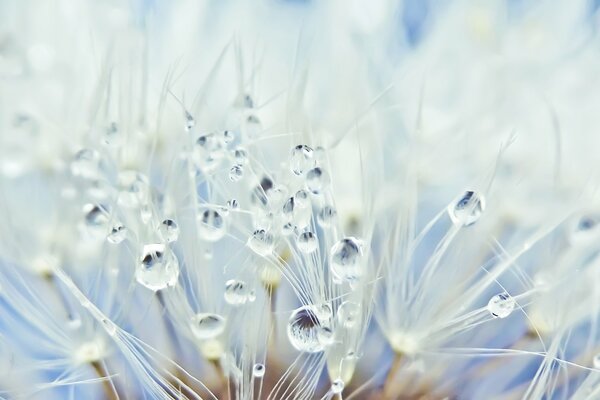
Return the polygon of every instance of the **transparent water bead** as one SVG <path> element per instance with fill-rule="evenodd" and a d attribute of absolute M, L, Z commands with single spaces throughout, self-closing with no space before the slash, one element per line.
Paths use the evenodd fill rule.
<path fill-rule="evenodd" d="M 263 363 L 257 363 L 255 364 L 254 364 L 252 373 L 254 377 L 258 378 L 262 378 L 265 375 L 266 369 Z"/>
<path fill-rule="evenodd" d="M 333 381 L 330 389 L 333 394 L 339 394 L 343 392 L 345 385 L 343 380 L 339 378 Z"/>
<path fill-rule="evenodd" d="M 246 150 L 242 147 L 239 147 L 235 149 L 234 154 L 234 158 L 236 162 L 240 165 L 246 164 L 248 161 L 248 154 Z"/>
<path fill-rule="evenodd" d="M 251 290 L 245 282 L 240 280 L 228 280 L 225 285 L 224 297 L 227 303 L 235 306 L 242 305 L 249 301 L 251 296 Z"/>
<path fill-rule="evenodd" d="M 144 174 L 134 170 L 125 170 L 118 173 L 117 185 L 119 193 L 118 203 L 126 207 L 133 208 L 138 207 L 146 202 L 150 193 L 150 187 L 148 179 Z"/>
<path fill-rule="evenodd" d="M 230 210 L 237 210 L 239 207 L 239 202 L 235 199 L 231 199 L 227 201 L 227 208 Z"/>
<path fill-rule="evenodd" d="M 199 313 L 192 318 L 191 325 L 191 329 L 195 337 L 202 340 L 217 338 L 224 330 L 226 325 L 226 319 L 220 315 L 209 313 Z"/>
<path fill-rule="evenodd" d="M 111 122 L 105 130 L 103 139 L 104 143 L 110 146 L 118 146 L 121 142 L 121 137 L 117 122 Z"/>
<path fill-rule="evenodd" d="M 345 328 L 352 328 L 356 326 L 360 318 L 360 305 L 357 303 L 349 301 L 344 301 L 338 308 L 337 313 L 337 317 L 339 324 Z"/>
<path fill-rule="evenodd" d="M 178 240 L 179 234 L 179 228 L 177 224 L 174 220 L 170 219 L 164 219 L 159 226 L 159 234 L 162 240 L 168 243 L 174 242 Z"/>
<path fill-rule="evenodd" d="M 320 225 L 324 227 L 329 227 L 335 220 L 337 216 L 337 212 L 336 211 L 332 206 L 326 205 L 325 204 L 320 210 L 317 216 L 317 220 Z"/>
<path fill-rule="evenodd" d="M 124 241 L 127 235 L 128 230 L 127 229 L 123 224 L 119 223 L 115 224 L 114 224 L 109 233 L 107 236 L 107 241 L 110 243 L 114 244 L 118 244 Z"/>
<path fill-rule="evenodd" d="M 249 248 L 259 255 L 266 257 L 272 254 L 274 246 L 274 240 L 273 235 L 269 232 L 263 229 L 257 229 L 248 240 L 247 245 Z"/>
<path fill-rule="evenodd" d="M 312 193 L 317 195 L 321 193 L 325 187 L 329 184 L 329 176 L 324 170 L 319 167 L 315 167 L 307 172 L 306 177 L 306 186 L 308 190 Z"/>
<path fill-rule="evenodd" d="M 490 299 L 488 303 L 487 308 L 491 315 L 495 318 L 506 318 L 511 314 L 515 307 L 516 303 L 514 299 L 507 293 L 502 293 L 494 296 Z"/>
<path fill-rule="evenodd" d="M 225 218 L 220 212 L 215 209 L 209 208 L 202 211 L 198 217 L 198 231 L 200 236 L 205 240 L 211 242 L 216 242 L 225 236 L 226 232 Z"/>
<path fill-rule="evenodd" d="M 323 351 L 324 347 L 322 343 L 319 340 L 319 332 L 321 325 L 316 313 L 311 306 L 304 306 L 294 310 L 288 322 L 287 331 L 288 338 L 293 347 L 299 351 L 313 353 Z"/>
<path fill-rule="evenodd" d="M 235 133 L 232 131 L 228 130 L 224 130 L 222 133 L 222 139 L 225 144 L 229 144 L 233 142 L 235 139 Z"/>
<path fill-rule="evenodd" d="M 313 232 L 307 231 L 301 233 L 298 237 L 296 241 L 299 250 L 304 253 L 307 254 L 311 253 L 317 250 L 318 246 L 318 241 L 316 236 Z"/>
<path fill-rule="evenodd" d="M 214 134 L 207 134 L 199 137 L 196 141 L 193 149 L 192 156 L 194 162 L 197 168 L 198 168 L 205 173 L 210 173 L 216 170 L 219 166 L 225 154 L 225 145 L 221 139 Z"/>
<path fill-rule="evenodd" d="M 589 214 L 579 216 L 575 219 L 570 232 L 570 237 L 571 242 L 579 242 L 591 240 L 595 240 L 598 236 L 599 232 L 598 228 L 600 224 L 600 215 Z"/>
<path fill-rule="evenodd" d="M 233 182 L 237 182 L 241 180 L 243 178 L 244 172 L 242 165 L 237 164 L 232 166 L 229 172 L 229 179 Z"/>
<path fill-rule="evenodd" d="M 83 208 L 84 215 L 85 220 L 85 224 L 89 231 L 93 233 L 98 232 L 105 234 L 107 230 L 107 226 L 110 218 L 110 213 L 108 207 L 104 205 L 100 204 L 86 204 Z"/>
<path fill-rule="evenodd" d="M 307 171 L 315 166 L 316 161 L 313 156 L 313 149 L 308 146 L 304 145 L 297 145 L 291 150 L 290 165 L 291 171 L 296 175 L 301 176 Z"/>
<path fill-rule="evenodd" d="M 76 153 L 70 165 L 70 169 L 73 176 L 79 177 L 85 179 L 98 179 L 101 175 L 101 158 L 100 153 L 95 150 L 89 149 L 82 149 Z"/>
<path fill-rule="evenodd" d="M 600 369 L 600 353 L 594 356 L 592 361 L 593 365 L 594 368 L 599 369 Z"/>
<path fill-rule="evenodd" d="M 195 120 L 191 114 L 189 112 L 185 111 L 185 130 L 189 132 L 195 125 Z"/>
<path fill-rule="evenodd" d="M 348 237 L 339 241 L 332 246 L 330 254 L 330 268 L 333 275 L 339 280 L 351 282 L 355 281 L 361 277 L 363 272 L 361 263 L 363 254 L 360 242 L 355 237 Z"/>
<path fill-rule="evenodd" d="M 179 263 L 177 258 L 173 252 L 164 244 L 148 244 L 143 247 L 140 259 L 140 263 L 136 270 L 135 275 L 137 282 L 151 290 L 157 291 L 177 284 L 179 273 Z"/>
<path fill-rule="evenodd" d="M 470 226 L 477 222 L 485 209 L 485 200 L 482 194 L 472 191 L 466 191 L 460 198 L 449 205 L 447 209 L 449 216 L 454 224 L 460 226 Z"/>
<path fill-rule="evenodd" d="M 261 134 L 262 130 L 262 124 L 260 120 L 256 115 L 250 114 L 243 119 L 242 126 L 242 131 L 246 137 L 251 139 L 256 138 Z"/>

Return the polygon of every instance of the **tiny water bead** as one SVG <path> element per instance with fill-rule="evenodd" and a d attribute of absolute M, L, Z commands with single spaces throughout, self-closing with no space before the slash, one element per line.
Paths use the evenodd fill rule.
<path fill-rule="evenodd" d="M 126 227 L 122 224 L 120 223 L 116 223 L 118 224 L 114 224 L 111 230 L 107 236 L 107 241 L 110 243 L 114 244 L 118 244 L 124 241 L 128 232 Z"/>
<path fill-rule="evenodd" d="M 137 207 L 146 202 L 150 193 L 150 188 L 148 178 L 143 174 L 134 170 L 125 170 L 118 173 L 117 184 L 119 193 L 118 202 L 123 206 L 132 208 Z"/>
<path fill-rule="evenodd" d="M 339 324 L 345 328 L 352 328 L 356 326 L 360 318 L 360 305 L 357 303 L 349 301 L 344 301 L 338 308 L 337 313 L 337 317 Z"/>
<path fill-rule="evenodd" d="M 70 169 L 73 176 L 79 177 L 85 179 L 96 179 L 100 177 L 101 173 L 101 157 L 98 151 L 86 148 L 78 151 L 75 155 L 70 165 Z"/>
<path fill-rule="evenodd" d="M 224 130 L 222 133 L 222 139 L 225 144 L 229 144 L 233 142 L 235 139 L 235 133 L 232 131 L 228 130 Z"/>
<path fill-rule="evenodd" d="M 488 303 L 487 308 L 491 315 L 495 318 L 506 318 L 511 314 L 515 307 L 516 303 L 513 297 L 506 293 L 502 293 L 492 297 Z"/>
<path fill-rule="evenodd" d="M 252 373 L 254 377 L 258 378 L 262 378 L 265 375 L 266 369 L 263 363 L 257 363 L 255 364 L 254 364 Z"/>
<path fill-rule="evenodd" d="M 485 209 L 485 200 L 482 194 L 472 191 L 466 191 L 460 198 L 449 205 L 447 209 L 450 218 L 455 225 L 460 226 L 470 226 L 477 222 Z"/>
<path fill-rule="evenodd" d="M 581 215 L 576 218 L 572 224 L 571 232 L 570 233 L 569 238 L 571 242 L 586 242 L 591 239 L 591 240 L 595 240 L 598 236 L 600 230 L 598 228 L 600 225 L 600 215 L 590 214 Z"/>
<path fill-rule="evenodd" d="M 224 297 L 227 303 L 235 306 L 244 304 L 250 300 L 251 295 L 251 291 L 247 284 L 243 281 L 239 280 L 228 280 L 225 285 Z"/>
<path fill-rule="evenodd" d="M 329 183 L 329 177 L 325 171 L 319 167 L 315 167 L 307 172 L 306 177 L 306 186 L 308 190 L 312 193 L 316 195 L 320 194 L 323 190 Z"/>
<path fill-rule="evenodd" d="M 179 228 L 175 221 L 171 219 L 166 219 L 161 222 L 159 229 L 159 234 L 162 240 L 168 243 L 174 242 L 178 240 L 179 234 Z"/>
<path fill-rule="evenodd" d="M 116 146 L 120 144 L 121 140 L 119 128 L 117 123 L 113 121 L 108 126 L 105 130 L 104 133 L 104 143 L 110 146 Z"/>
<path fill-rule="evenodd" d="M 235 164 L 237 165 L 232 166 L 229 172 L 229 179 L 233 182 L 237 182 L 241 180 L 243 178 L 244 172 L 243 166 L 239 164 Z"/>
<path fill-rule="evenodd" d="M 272 254 L 274 246 L 274 240 L 273 235 L 269 232 L 263 229 L 259 229 L 254 231 L 252 235 L 248 240 L 247 245 L 250 249 L 259 255 L 266 257 Z"/>
<path fill-rule="evenodd" d="M 234 150 L 234 158 L 236 162 L 240 165 L 246 164 L 248 160 L 248 155 L 247 151 L 243 148 L 239 147 Z"/>
<path fill-rule="evenodd" d="M 140 263 L 136 270 L 135 277 L 138 282 L 149 289 L 156 291 L 167 287 L 176 285 L 179 274 L 179 263 L 176 255 L 164 244 L 161 243 L 157 244 L 148 244 L 143 247 L 140 259 Z"/>
<path fill-rule="evenodd" d="M 316 162 L 313 156 L 313 149 L 308 146 L 304 145 L 297 145 L 291 150 L 290 167 L 294 174 L 300 176 L 310 169 L 314 167 Z"/>
<path fill-rule="evenodd" d="M 231 199 L 227 201 L 227 208 L 230 210 L 237 210 L 239 207 L 239 202 L 235 199 Z"/>
<path fill-rule="evenodd" d="M 225 236 L 226 230 L 225 220 L 221 213 L 215 209 L 209 208 L 202 211 L 198 217 L 198 231 L 200 236 L 205 240 L 211 242 L 216 242 Z"/>
<path fill-rule="evenodd" d="M 337 378 L 332 382 L 331 387 L 330 389 L 333 394 L 339 394 L 343 392 L 345 385 L 343 380 L 339 378 Z"/>
<path fill-rule="evenodd" d="M 287 331 L 288 338 L 293 347 L 298 350 L 304 352 L 313 353 L 323 351 L 324 347 L 322 343 L 319 340 L 319 330 L 321 329 L 321 325 L 316 313 L 311 306 L 304 306 L 293 311 L 288 322 Z"/>
<path fill-rule="evenodd" d="M 336 211 L 332 206 L 326 205 L 322 207 L 317 215 L 317 220 L 320 225 L 324 227 L 329 227 L 335 220 L 337 216 L 337 212 Z"/>
<path fill-rule="evenodd" d="M 186 110 L 185 115 L 185 130 L 190 132 L 195 125 L 195 120 L 192 115 L 188 112 Z"/>
<path fill-rule="evenodd" d="M 221 315 L 209 313 L 200 313 L 192 317 L 191 326 L 192 332 L 196 338 L 203 340 L 216 338 L 218 336 L 225 330 L 226 320 Z"/>
<path fill-rule="evenodd" d="M 219 166 L 225 155 L 225 143 L 214 134 L 201 135 L 196 141 L 193 149 L 192 156 L 194 162 L 197 168 L 201 170 L 204 173 L 210 173 L 216 170 Z"/>
<path fill-rule="evenodd" d="M 262 130 L 262 125 L 260 120 L 255 114 L 251 114 L 245 117 L 242 124 L 242 131 L 247 138 L 251 139 L 256 138 L 261 134 Z"/>
<path fill-rule="evenodd" d="M 316 236 L 313 232 L 307 231 L 301 233 L 298 237 L 296 243 L 300 251 L 306 254 L 311 253 L 317 250 L 318 246 L 318 241 Z"/>
<path fill-rule="evenodd" d="M 338 280 L 352 282 L 358 280 L 362 275 L 362 267 L 361 263 L 363 254 L 360 242 L 355 237 L 348 237 L 339 241 L 332 246 L 330 254 L 330 268 L 332 273 Z"/>
<path fill-rule="evenodd" d="M 106 227 L 109 221 L 110 213 L 108 207 L 104 205 L 100 204 L 87 204 L 83 206 L 83 210 L 85 217 L 85 223 L 89 230 L 97 232 L 106 232 Z"/>

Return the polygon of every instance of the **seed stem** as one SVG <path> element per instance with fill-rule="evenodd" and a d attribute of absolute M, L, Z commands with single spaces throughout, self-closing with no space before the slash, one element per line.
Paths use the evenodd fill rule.
<path fill-rule="evenodd" d="M 94 361 L 90 363 L 93 368 L 98 376 L 102 379 L 103 387 L 105 394 L 107 400 L 118 400 L 119 398 L 117 391 L 112 381 L 108 376 L 108 374 L 102 362 L 98 361 Z"/>
<path fill-rule="evenodd" d="M 402 364 L 403 354 L 396 352 L 390 368 L 386 377 L 383 388 L 383 399 L 391 399 L 395 398 L 395 394 L 393 390 L 393 386 L 395 378 Z"/>

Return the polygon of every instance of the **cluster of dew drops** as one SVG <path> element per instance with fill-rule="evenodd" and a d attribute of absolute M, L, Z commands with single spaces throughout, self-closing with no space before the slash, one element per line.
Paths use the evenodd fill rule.
<path fill-rule="evenodd" d="M 118 245 L 128 239 L 141 244 L 134 275 L 137 283 L 155 292 L 178 284 L 180 269 L 179 260 L 172 247 L 179 240 L 180 230 L 176 221 L 166 211 L 165 200 L 156 195 L 147 176 L 136 170 L 119 170 L 112 185 L 103 174 L 107 161 L 98 151 L 86 148 L 76 153 L 69 167 L 76 182 L 87 185 L 92 198 L 96 192 L 98 200 L 83 205 L 83 224 L 88 232 L 103 238 L 112 245 Z M 319 250 L 320 241 L 311 225 L 314 204 L 310 198 L 318 198 L 315 219 L 323 230 L 330 229 L 336 221 L 337 213 L 331 197 L 324 195 L 330 182 L 330 176 L 323 164 L 325 149 L 301 144 L 290 149 L 287 163 L 293 178 L 300 183 L 294 192 L 277 186 L 270 177 L 265 177 L 250 192 L 250 202 L 255 206 L 253 218 L 255 228 L 245 242 L 248 249 L 260 257 L 272 257 L 278 236 L 292 237 L 298 251 L 308 256 Z M 290 343 L 297 350 L 309 353 L 320 352 L 333 342 L 334 332 L 330 321 L 335 315 L 337 324 L 350 329 L 360 317 L 360 305 L 344 300 L 334 313 L 330 304 L 304 305 L 293 311 L 288 321 L 287 334 Z M 203 134 L 196 138 L 188 152 L 190 176 L 209 175 L 220 169 L 225 160 L 231 161 L 227 177 L 235 184 L 242 182 L 247 174 L 250 155 L 234 131 L 227 130 L 217 133 Z M 365 265 L 365 244 L 357 238 L 349 236 L 336 241 L 328 251 L 328 269 L 334 284 L 355 283 L 363 277 Z M 238 200 L 230 199 L 223 205 L 217 206 L 202 204 L 197 214 L 197 232 L 205 242 L 217 242 L 228 234 L 228 221 L 240 207 Z M 469 190 L 448 206 L 447 212 L 454 225 L 467 227 L 477 222 L 486 207 L 483 194 Z M 226 328 L 226 319 L 218 314 L 200 313 L 193 316 L 190 324 L 193 335 L 202 340 L 217 338 Z M 232 279 L 225 282 L 224 299 L 230 306 L 238 307 L 255 300 L 254 290 L 243 280 Z M 515 300 L 505 292 L 490 298 L 487 308 L 493 318 L 505 318 L 515 309 Z M 256 135 L 258 119 L 251 115 L 244 120 L 247 138 Z M 252 375 L 261 378 L 265 373 L 265 365 L 255 364 Z M 118 134 L 118 127 L 113 122 L 105 134 L 113 140 Z M 186 112 L 186 131 L 191 134 L 195 124 L 194 119 Z M 335 380 L 330 389 L 334 394 L 343 391 L 343 381 Z M 102 195 L 112 192 L 112 199 Z"/>

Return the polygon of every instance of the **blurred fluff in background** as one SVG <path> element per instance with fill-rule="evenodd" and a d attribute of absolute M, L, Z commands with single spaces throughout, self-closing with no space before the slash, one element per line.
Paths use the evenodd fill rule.
<path fill-rule="evenodd" d="M 600 399 L 600 35 L 599 2 L 586 0 L 327 0 L 0 0 L 0 399 L 220 399 L 425 400 Z"/>

